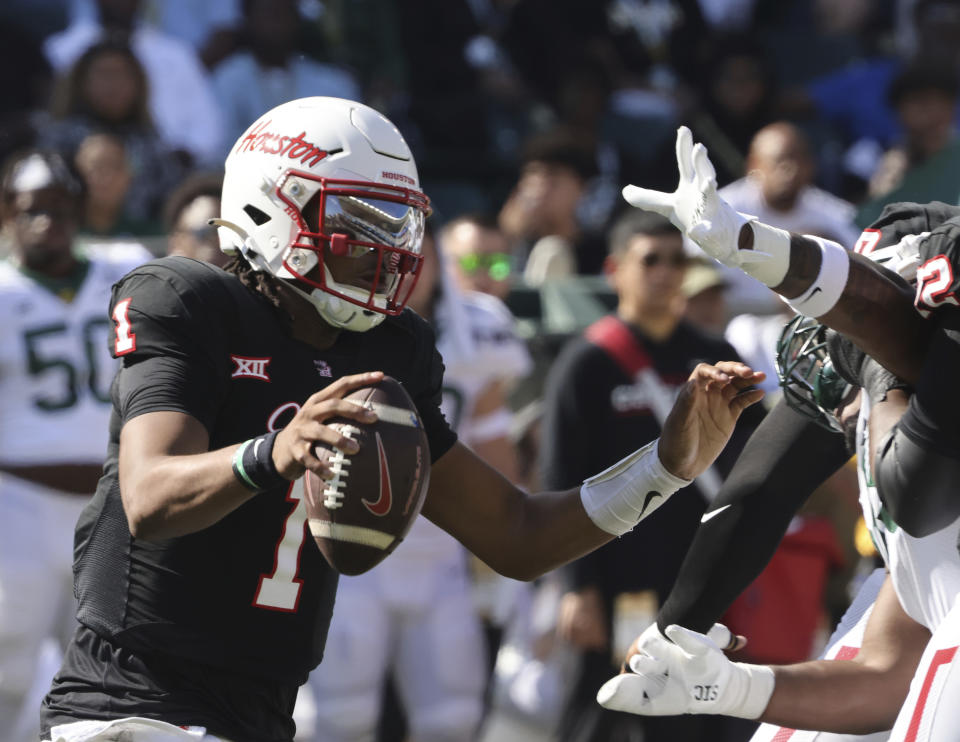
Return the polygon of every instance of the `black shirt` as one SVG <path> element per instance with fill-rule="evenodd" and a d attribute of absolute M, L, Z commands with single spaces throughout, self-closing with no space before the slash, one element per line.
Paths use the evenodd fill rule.
<path fill-rule="evenodd" d="M 98 490 L 79 518 L 75 541 L 75 584 L 81 628 L 44 707 L 44 727 L 80 718 L 108 719 L 142 715 L 178 724 L 206 725 L 209 731 L 235 740 L 285 740 L 293 736 L 291 695 L 322 658 L 338 577 L 323 559 L 307 530 L 299 482 L 257 495 L 207 529 L 180 537 L 151 542 L 131 537 L 121 501 L 118 480 L 119 430 L 127 420 L 150 411 L 175 410 L 195 417 L 208 429 L 211 451 L 284 427 L 309 396 L 341 376 L 379 369 L 401 381 L 418 407 L 435 461 L 456 441 L 439 408 L 443 368 L 429 326 L 409 310 L 365 333 L 342 332 L 334 345 L 324 352 L 292 338 L 282 315 L 230 273 L 187 258 L 162 258 L 133 271 L 114 287 L 110 311 L 116 325 L 112 351 L 124 361 L 112 387 L 113 409 L 108 456 Z M 272 713 L 246 708 L 242 698 L 273 697 Z"/>
<path fill-rule="evenodd" d="M 549 490 L 574 487 L 659 436 L 661 428 L 649 390 L 604 347 L 591 339 L 593 327 L 582 337 L 576 339 L 563 349 L 548 377 L 541 448 L 541 467 L 544 486 Z M 608 601 L 621 592 L 652 588 L 664 600 L 706 505 L 695 483 L 672 496 L 649 521 L 573 563 L 570 571 L 576 586 L 597 585 Z M 623 329 L 612 342 L 620 346 L 614 351 L 622 356 L 639 355 L 634 365 L 650 367 L 660 380 L 668 408 L 697 363 L 740 359 L 733 347 L 682 322 L 663 342 L 654 341 L 620 320 L 607 317 L 601 323 L 618 323 Z M 724 451 L 717 464 L 726 471 L 763 413 L 757 408 L 747 408 L 730 445 Z"/>

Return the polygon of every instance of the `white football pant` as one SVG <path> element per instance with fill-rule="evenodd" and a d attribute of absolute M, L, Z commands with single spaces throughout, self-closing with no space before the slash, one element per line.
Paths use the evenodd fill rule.
<path fill-rule="evenodd" d="M 88 500 L 86 496 L 64 494 L 0 473 L 0 742 L 20 742 L 36 740 L 39 734 L 39 708 L 60 662 L 59 652 L 72 635 L 76 625 L 72 570 L 74 529 L 80 512 Z"/>
<path fill-rule="evenodd" d="M 396 689 L 407 715 L 410 738 L 422 742 L 466 742 L 473 739 L 482 716 L 486 666 L 485 646 L 481 626 L 472 604 L 470 588 L 461 557 L 455 564 L 425 557 L 421 563 L 407 556 L 392 563 L 395 554 L 367 574 L 341 579 L 323 661 L 309 679 L 316 709 L 315 742 L 359 742 L 373 740 L 381 708 L 381 693 L 387 673 L 392 670 Z"/>

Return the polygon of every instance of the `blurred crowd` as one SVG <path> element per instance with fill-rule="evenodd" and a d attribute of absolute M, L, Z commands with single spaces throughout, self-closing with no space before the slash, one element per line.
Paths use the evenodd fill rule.
<path fill-rule="evenodd" d="M 524 487 L 569 488 L 657 435 L 674 393 L 696 361 L 738 356 L 768 374 L 768 401 L 777 395 L 774 346 L 790 311 L 766 286 L 706 259 L 668 223 L 629 211 L 619 192 L 628 183 L 670 191 L 676 186 L 675 131 L 684 123 L 709 150 L 725 200 L 773 226 L 834 239 L 850 249 L 887 202 L 960 201 L 960 0 L 167 0 L 6 0 L 0 9 L 0 158 L 16 160 L 28 148 L 57 152 L 81 184 L 74 246 L 78 251 L 110 244 L 147 258 L 172 253 L 214 262 L 222 259 L 209 218 L 218 214 L 222 163 L 234 142 L 261 113 L 289 99 L 320 94 L 363 101 L 390 117 L 411 145 L 434 210 L 430 243 L 439 267 L 417 309 L 447 334 L 448 365 L 457 370 L 453 295 L 487 319 L 475 327 L 478 348 L 493 355 L 454 372 L 476 385 L 476 406 L 456 422 L 460 435 Z M 698 520 L 730 464 L 722 460 L 650 524 L 532 586 L 502 580 L 457 550 L 450 559 L 470 583 L 477 669 L 479 680 L 466 690 L 476 701 L 446 733 L 440 716 L 437 739 L 647 740 L 676 739 L 746 740 L 750 725 L 692 728 L 602 712 L 591 699 L 630 639 L 650 623 L 667 594 Z M 849 597 L 847 588 L 876 556 L 858 530 L 855 475 L 850 467 L 812 497 L 765 574 L 731 609 L 727 623 L 753 639 L 751 662 L 792 662 L 815 656 Z M 428 739 L 399 682 L 391 689 L 387 669 L 375 710 L 382 740 Z M 305 691 L 300 714 L 304 740 L 323 723 L 322 692 Z M 2 255 L 15 250 L 16 206 L 4 196 Z M 746 415 L 730 461 L 756 422 Z M 493 369 L 480 383 L 477 367 Z"/>

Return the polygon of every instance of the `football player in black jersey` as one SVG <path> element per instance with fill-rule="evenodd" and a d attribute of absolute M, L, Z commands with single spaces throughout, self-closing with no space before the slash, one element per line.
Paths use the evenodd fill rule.
<path fill-rule="evenodd" d="M 943 412 L 957 409 L 959 387 L 947 383 L 937 371 L 960 359 L 960 298 L 957 238 L 960 234 L 960 221 L 946 204 L 909 205 L 917 213 L 906 215 L 886 210 L 874 227 L 865 231 L 852 252 L 832 241 L 777 229 L 735 211 L 717 195 L 715 171 L 702 144 L 694 144 L 689 129 L 680 126 L 676 143 L 680 180 L 677 190 L 668 194 L 627 185 L 622 194 L 631 205 L 665 214 L 708 254 L 730 267 L 737 267 L 782 295 L 799 314 L 814 317 L 844 338 L 838 348 L 856 372 L 888 387 L 916 385 L 917 397 L 907 421 L 893 430 L 907 403 L 903 395 L 888 409 L 878 408 L 870 421 L 871 440 L 883 448 L 875 470 L 889 507 L 900 514 L 902 523 L 909 533 L 929 533 L 960 515 L 960 499 L 938 489 L 918 503 L 907 489 L 905 480 L 918 476 L 929 482 L 931 471 L 960 475 L 959 429 Z M 873 260 L 884 226 L 903 219 L 916 232 L 904 233 L 904 242 L 885 245 L 892 254 L 888 260 Z M 935 446 L 937 457 L 916 450 L 908 461 L 886 456 L 895 453 L 886 441 L 892 431 L 902 450 L 945 434 L 949 444 Z M 917 409 L 920 398 L 928 400 L 924 413 Z M 934 419 L 944 425 L 938 432 L 933 429 Z"/>
<path fill-rule="evenodd" d="M 226 162 L 220 226 L 221 246 L 236 258 L 225 270 L 181 257 L 165 257 L 131 273 L 115 285 L 109 313 L 114 322 L 113 353 L 124 362 L 112 386 L 113 412 L 107 461 L 97 493 L 79 520 L 74 551 L 79 627 L 42 709 L 43 739 L 81 741 L 108 739 L 228 739 L 232 742 L 280 742 L 293 738 L 292 712 L 298 687 L 321 659 L 338 577 L 305 538 L 301 477 L 308 469 L 324 477 L 331 475 L 312 450 L 317 443 L 351 453 L 357 444 L 324 423 L 335 416 L 369 422 L 372 414 L 341 399 L 349 392 L 389 374 L 401 381 L 416 403 L 428 436 L 433 464 L 424 512 L 499 572 L 527 580 L 629 530 L 666 497 L 702 471 L 719 454 L 742 410 L 763 395 L 750 386 L 763 376 L 738 363 L 700 364 L 682 389 L 661 437 L 574 490 L 528 497 L 459 443 L 438 411 L 443 367 L 428 324 L 403 307 L 418 274 L 423 221 L 429 209 L 408 147 L 391 122 L 363 104 L 327 97 L 292 101 L 266 113 L 237 141 Z"/>
<path fill-rule="evenodd" d="M 944 615 L 952 603 L 957 558 L 953 546 L 960 503 L 954 488 L 960 471 L 957 385 L 952 381 L 960 359 L 955 275 L 960 224 L 960 209 L 939 203 L 893 205 L 861 237 L 851 255 L 837 245 L 773 229 L 734 212 L 716 196 L 711 167 L 705 153 L 682 129 L 677 140 L 682 184 L 673 195 L 628 188 L 624 194 L 634 205 L 668 214 L 707 251 L 728 264 L 737 265 L 791 299 L 791 305 L 844 332 L 829 336 L 829 358 L 844 378 L 867 392 L 870 404 L 869 432 L 860 431 L 870 443 L 862 464 L 868 475 L 863 486 L 880 493 L 875 516 L 886 534 L 908 545 L 889 562 L 892 570 L 914 559 L 904 572 L 919 576 L 916 583 L 881 589 L 857 663 L 817 665 L 766 672 L 755 666 L 728 666 L 677 627 L 668 630 L 698 656 L 698 670 L 726 674 L 721 685 L 700 682 L 701 696 L 679 699 L 679 705 L 642 699 L 637 682 L 614 681 L 602 695 L 605 705 L 641 713 L 719 713 L 770 720 L 789 726 L 851 732 L 888 729 L 912 686 L 895 730 L 898 734 L 928 715 L 943 717 L 937 730 L 923 721 L 930 739 L 954 738 L 956 721 L 943 705 L 933 714 L 937 693 L 950 706 L 951 690 L 960 680 L 960 670 L 940 651 L 956 643 L 960 616 Z M 760 570 L 806 495 L 849 457 L 838 434 L 812 425 L 782 402 L 761 424 L 704 521 L 658 623 L 661 631 L 676 623 L 704 632 Z M 677 657 L 655 630 L 640 639 L 644 667 L 656 653 Z M 822 372 L 807 389 L 823 408 Z M 643 691 L 658 694 L 667 675 L 656 675 Z M 936 673 L 939 690 L 929 695 L 923 689 Z M 916 312 L 909 298 L 914 292 L 906 280 L 916 282 Z M 667 671 L 676 680 L 684 671 L 677 665 Z M 940 604 L 930 616 L 922 605 Z"/>

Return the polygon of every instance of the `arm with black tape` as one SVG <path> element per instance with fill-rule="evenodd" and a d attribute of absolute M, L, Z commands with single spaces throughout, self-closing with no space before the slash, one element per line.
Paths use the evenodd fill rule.
<path fill-rule="evenodd" d="M 672 592 L 659 613 L 658 624 L 660 629 L 674 623 L 705 633 L 762 570 L 771 557 L 794 515 L 813 490 L 844 465 L 849 458 L 842 435 L 818 425 L 789 407 L 781 400 L 766 417 L 750 438 L 702 523 L 682 565 Z"/>

